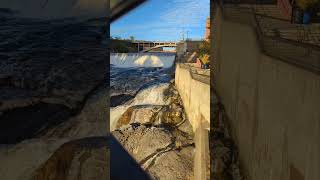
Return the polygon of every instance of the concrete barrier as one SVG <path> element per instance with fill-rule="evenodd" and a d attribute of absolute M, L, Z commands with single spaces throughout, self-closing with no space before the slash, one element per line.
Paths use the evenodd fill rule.
<path fill-rule="evenodd" d="M 209 140 L 208 136 L 210 125 L 210 72 L 207 70 L 203 70 L 195 67 L 190 64 L 183 64 L 177 63 L 176 67 L 175 76 L 175 84 L 177 88 L 182 99 L 186 114 L 193 128 L 195 135 L 195 146 L 196 144 L 195 163 L 194 169 L 195 175 L 195 179 L 203 180 L 204 179 L 209 179 L 209 168 L 210 164 L 209 145 Z"/>
<path fill-rule="evenodd" d="M 186 63 L 184 64 L 177 63 L 175 74 L 175 84 L 178 91 L 182 99 L 185 110 L 188 118 L 192 126 L 194 131 L 198 128 L 201 119 L 208 124 L 210 124 L 210 72 L 202 70 L 202 69 L 194 67 L 191 65 Z"/>
<path fill-rule="evenodd" d="M 320 174 L 320 96 L 320 75 L 268 56 L 261 51 L 254 27 L 248 25 L 224 20 L 219 12 L 214 19 L 217 28 L 212 36 L 216 38 L 214 51 L 215 57 L 214 85 L 226 110 L 231 126 L 232 135 L 239 149 L 239 155 L 242 169 L 249 180 L 262 180 L 266 179 L 277 180 L 320 180 Z"/>

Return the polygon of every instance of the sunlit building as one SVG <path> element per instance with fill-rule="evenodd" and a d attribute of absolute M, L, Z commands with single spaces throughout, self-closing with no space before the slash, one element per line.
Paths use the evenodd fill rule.
<path fill-rule="evenodd" d="M 206 25 L 205 38 L 203 38 L 207 41 L 209 41 L 210 37 L 210 18 L 207 18 L 206 21 Z"/>

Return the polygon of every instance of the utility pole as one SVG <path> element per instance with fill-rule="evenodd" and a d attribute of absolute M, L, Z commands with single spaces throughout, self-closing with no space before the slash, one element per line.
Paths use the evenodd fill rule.
<path fill-rule="evenodd" d="M 180 40 L 184 41 L 184 34 L 182 30 L 180 33 L 180 37 L 181 39 Z"/>
<path fill-rule="evenodd" d="M 184 40 L 184 36 L 185 30 L 184 32 L 184 28 L 183 26 L 182 34 L 183 42 Z"/>
<path fill-rule="evenodd" d="M 186 34 L 186 40 L 188 40 L 188 33 L 189 31 L 187 29 Z"/>

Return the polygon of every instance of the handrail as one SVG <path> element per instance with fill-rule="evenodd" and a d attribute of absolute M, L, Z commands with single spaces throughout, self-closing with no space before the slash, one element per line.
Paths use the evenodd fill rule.
<path fill-rule="evenodd" d="M 194 67 L 186 63 L 177 63 L 181 68 L 186 69 L 188 70 L 192 79 L 202 82 L 202 83 L 210 85 L 210 73 L 209 71 L 209 75 L 202 74 L 198 72 L 198 70 L 194 69 L 197 67 Z"/>
<path fill-rule="evenodd" d="M 266 54 L 288 63 L 290 63 L 316 73 L 320 73 L 320 38 L 317 38 L 317 33 L 312 34 L 312 29 L 303 25 L 295 25 L 283 19 L 275 17 L 270 17 L 267 15 L 257 13 L 253 7 L 238 6 L 237 4 L 224 4 L 221 0 L 215 4 L 221 7 L 223 18 L 233 20 L 238 23 L 243 23 L 248 24 L 255 28 L 258 36 L 259 44 L 261 45 L 262 51 Z M 318 36 L 320 37 L 320 31 Z"/>

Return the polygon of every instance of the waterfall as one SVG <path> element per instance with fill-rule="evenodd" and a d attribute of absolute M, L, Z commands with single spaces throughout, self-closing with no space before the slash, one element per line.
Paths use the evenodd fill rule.
<path fill-rule="evenodd" d="M 172 66 L 175 58 L 175 54 L 171 53 L 111 53 L 110 62 L 111 64 L 116 66 L 119 67 L 126 67 L 124 68 L 131 67 L 161 67 L 168 68 Z"/>
<path fill-rule="evenodd" d="M 160 84 L 153 85 L 138 92 L 134 99 L 131 101 L 123 105 L 118 106 L 110 109 L 110 127 L 112 132 L 115 128 L 118 120 L 125 111 L 130 107 L 136 105 L 166 105 L 168 104 L 165 99 L 164 95 L 164 91 L 169 87 L 169 83 L 158 83 Z"/>

